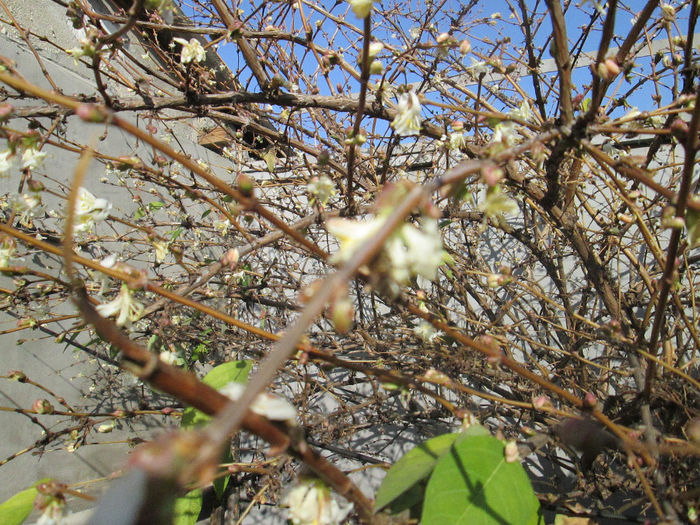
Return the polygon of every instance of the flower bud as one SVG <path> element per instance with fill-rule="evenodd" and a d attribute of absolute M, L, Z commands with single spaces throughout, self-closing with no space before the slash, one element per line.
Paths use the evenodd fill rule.
<path fill-rule="evenodd" d="M 115 420 L 114 422 L 113 420 L 102 424 L 95 427 L 96 432 L 101 433 L 109 433 L 113 431 L 116 426 Z"/>
<path fill-rule="evenodd" d="M 369 58 L 374 58 L 382 51 L 384 47 L 383 43 L 382 43 L 378 41 L 375 41 L 369 44 L 369 50 L 368 54 Z"/>
<path fill-rule="evenodd" d="M 351 327 L 354 319 L 354 308 L 352 302 L 346 294 L 336 300 L 332 306 L 331 319 L 335 329 L 339 334 L 347 333 Z"/>
<path fill-rule="evenodd" d="M 369 69 L 371 75 L 379 75 L 383 73 L 384 69 L 383 63 L 380 60 L 376 59 L 371 62 Z"/>
<path fill-rule="evenodd" d="M 253 197 L 254 184 L 251 178 L 244 174 L 240 173 L 236 180 L 237 189 L 246 197 Z"/>
<path fill-rule="evenodd" d="M 239 254 L 238 249 L 234 248 L 227 251 L 222 258 L 222 264 L 228 266 L 231 270 L 235 269 L 239 260 Z"/>
<path fill-rule="evenodd" d="M 583 404 L 584 408 L 593 409 L 597 406 L 598 402 L 597 398 L 596 397 L 593 393 L 589 392 L 588 392 L 584 395 Z"/>
<path fill-rule="evenodd" d="M 700 416 L 696 416 L 696 417 L 690 420 L 684 427 L 685 433 L 689 440 L 697 444 L 700 444 Z"/>
<path fill-rule="evenodd" d="M 52 404 L 48 400 L 44 399 L 38 399 L 33 402 L 32 406 L 32 410 L 33 410 L 39 414 L 51 414 L 54 412 L 54 408 Z"/>
<path fill-rule="evenodd" d="M 596 71 L 598 76 L 602 78 L 603 80 L 610 81 L 616 77 L 621 71 L 619 66 L 614 59 L 609 58 L 604 61 L 600 63 L 596 67 Z"/>
<path fill-rule="evenodd" d="M 514 440 L 509 440 L 506 444 L 504 448 L 504 455 L 506 463 L 513 463 L 520 460 L 520 457 L 518 449 L 517 444 Z"/>
<path fill-rule="evenodd" d="M 7 103 L 2 103 L 4 104 L 0 104 L 0 121 L 3 121 L 8 119 L 12 114 L 14 110 L 13 106 L 11 104 Z"/>
<path fill-rule="evenodd" d="M 537 409 L 541 409 L 546 406 L 551 404 L 549 399 L 548 396 L 544 395 L 534 397 L 532 402 L 534 407 Z"/>
<path fill-rule="evenodd" d="M 672 135 L 681 143 L 685 143 L 688 136 L 689 130 L 688 123 L 683 120 L 677 117 L 671 124 L 670 129 Z"/>
<path fill-rule="evenodd" d="M 23 383 L 27 381 L 28 379 L 25 373 L 19 370 L 13 370 L 8 373 L 8 375 L 9 379 L 17 381 Z"/>
<path fill-rule="evenodd" d="M 105 122 L 105 116 L 95 104 L 80 104 L 75 111 L 75 114 L 85 122 L 100 123 Z"/>
<path fill-rule="evenodd" d="M 504 176 L 503 170 L 495 164 L 491 163 L 486 163 L 481 169 L 481 180 L 485 183 L 490 187 L 496 186 Z"/>

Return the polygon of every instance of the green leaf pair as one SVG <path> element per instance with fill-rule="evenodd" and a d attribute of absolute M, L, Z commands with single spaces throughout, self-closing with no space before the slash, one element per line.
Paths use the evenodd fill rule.
<path fill-rule="evenodd" d="M 231 382 L 246 383 L 252 366 L 252 361 L 243 360 L 224 363 L 214 368 L 203 378 L 202 382 L 218 390 Z M 174 506 L 174 517 L 173 524 L 178 525 L 194 525 L 201 511 L 203 496 L 202 489 L 196 489 L 177 499 Z M 192 407 L 188 407 L 183 412 L 181 423 L 182 428 L 189 428 L 201 426 L 210 421 L 211 417 Z M 221 498 L 229 481 L 229 476 L 217 478 L 214 482 L 214 487 L 217 497 Z M 232 462 L 231 452 L 227 451 L 223 461 Z"/>
<path fill-rule="evenodd" d="M 482 426 L 474 426 L 464 432 L 442 435 L 431 439 L 409 451 L 388 472 L 376 495 L 375 511 L 386 510 L 393 515 L 408 510 L 414 518 L 420 516 L 422 525 L 442 525 L 446 523 L 461 525 L 484 524 L 536 525 L 543 523 L 538 502 L 524 468 L 519 462 L 506 463 L 503 442 L 493 437 Z"/>

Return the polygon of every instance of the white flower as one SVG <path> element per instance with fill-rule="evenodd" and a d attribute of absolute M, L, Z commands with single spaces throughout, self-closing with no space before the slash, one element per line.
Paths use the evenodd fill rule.
<path fill-rule="evenodd" d="M 0 175 L 5 175 L 12 167 L 14 162 L 14 158 L 12 155 L 12 151 L 8 150 L 3 150 L 5 151 L 0 152 Z"/>
<path fill-rule="evenodd" d="M 205 60 L 206 56 L 206 52 L 199 41 L 197 39 L 193 38 L 188 41 L 182 38 L 173 38 L 174 41 L 182 45 L 181 58 L 181 64 L 187 64 L 192 62 L 199 63 Z"/>
<path fill-rule="evenodd" d="M 665 21 L 670 22 L 674 21 L 676 13 L 675 8 L 671 5 L 667 3 L 664 3 L 660 5 L 662 11 L 663 17 Z"/>
<path fill-rule="evenodd" d="M 405 93 L 400 96 L 397 110 L 397 114 L 391 125 L 399 136 L 406 136 L 419 135 L 421 124 L 421 105 L 417 95 L 412 91 L 409 93 Z"/>
<path fill-rule="evenodd" d="M 431 324 L 426 321 L 422 321 L 418 326 L 414 328 L 413 332 L 425 342 L 427 343 L 431 343 L 437 339 L 442 335 L 442 331 L 437 331 Z"/>
<path fill-rule="evenodd" d="M 532 112 L 529 104 L 527 100 L 523 100 L 520 106 L 516 109 L 510 111 L 508 114 L 514 118 L 517 118 L 524 121 L 528 121 L 532 116 Z"/>
<path fill-rule="evenodd" d="M 283 500 L 283 504 L 289 507 L 289 519 L 293 525 L 339 525 L 346 517 L 352 508 L 350 504 L 342 508 L 332 496 L 329 488 L 319 480 L 307 479 L 301 479 L 299 483 L 288 492 Z"/>
<path fill-rule="evenodd" d="M 46 152 L 41 152 L 31 146 L 30 148 L 25 149 L 22 155 L 22 169 L 35 169 L 40 166 L 43 160 L 46 156 Z"/>
<path fill-rule="evenodd" d="M 161 263 L 163 262 L 169 251 L 169 247 L 170 243 L 165 241 L 153 241 L 152 246 L 154 247 L 155 251 L 156 262 Z"/>
<path fill-rule="evenodd" d="M 159 353 L 159 358 L 164 362 L 171 365 L 176 366 L 183 366 L 185 363 L 184 359 L 177 353 L 170 351 L 163 351 Z"/>
<path fill-rule="evenodd" d="M 75 207 L 74 226 L 74 232 L 91 231 L 96 222 L 103 220 L 108 217 L 111 205 L 106 199 L 98 198 L 81 186 L 78 191 L 78 195 Z"/>
<path fill-rule="evenodd" d="M 327 231 L 339 239 L 340 245 L 340 249 L 331 257 L 330 262 L 335 263 L 345 262 L 353 256 L 358 247 L 376 232 L 385 220 L 376 218 L 369 221 L 357 221 L 339 218 L 333 218 L 326 221 Z"/>
<path fill-rule="evenodd" d="M 442 242 L 436 219 L 422 219 L 421 230 L 410 224 L 404 224 L 398 234 L 403 241 L 406 251 L 406 262 L 411 275 L 419 275 L 431 281 L 437 277 L 438 267 L 448 259 L 447 253 L 443 249 Z"/>
<path fill-rule="evenodd" d="M 593 5 L 593 6 L 599 14 L 603 15 L 605 14 L 605 10 L 599 1 L 595 0 L 582 0 L 582 1 L 579 6 L 579 7 L 583 7 L 584 5 L 589 3 Z"/>
<path fill-rule="evenodd" d="M 320 176 L 322 177 L 314 177 L 307 186 L 307 190 L 312 196 L 311 203 L 318 202 L 321 207 L 325 207 L 328 202 L 336 193 L 335 185 L 331 179 L 325 175 Z"/>
<path fill-rule="evenodd" d="M 373 0 L 349 0 L 350 5 L 354 14 L 359 18 L 365 19 L 370 13 L 372 9 L 373 5 Z"/>
<path fill-rule="evenodd" d="M 479 210 L 483 212 L 489 217 L 494 217 L 503 214 L 516 214 L 520 211 L 517 202 L 501 192 L 500 186 L 496 185 L 488 189 L 486 199 L 479 204 Z"/>
<path fill-rule="evenodd" d="M 98 271 L 94 273 L 98 276 L 94 279 L 100 284 L 100 290 L 98 291 L 98 295 L 102 296 L 107 289 L 110 282 L 110 278 L 107 274 Z M 106 268 L 112 268 L 116 264 L 117 260 L 116 254 L 110 254 L 104 258 L 100 261 L 100 265 Z"/>
<path fill-rule="evenodd" d="M 488 69 L 487 65 L 485 61 L 477 61 L 472 57 L 470 57 L 471 63 L 470 67 L 467 68 L 472 77 L 476 79 L 488 73 Z"/>
<path fill-rule="evenodd" d="M 224 218 L 225 219 L 218 219 L 213 221 L 213 226 L 220 234 L 225 235 L 231 225 L 230 221 L 228 219 Z"/>
<path fill-rule="evenodd" d="M 140 317 L 144 309 L 143 305 L 134 299 L 131 291 L 126 284 L 122 284 L 119 294 L 115 299 L 107 303 L 98 305 L 96 309 L 100 315 L 106 318 L 117 315 L 116 324 L 119 326 L 129 326 Z"/>
<path fill-rule="evenodd" d="M 491 140 L 492 143 L 496 143 L 503 142 L 504 144 L 508 144 L 512 142 L 516 135 L 516 124 L 511 121 L 503 121 L 495 126 L 494 130 L 494 134 Z"/>
<path fill-rule="evenodd" d="M 227 146 L 225 148 L 224 146 L 222 153 L 224 157 L 230 160 L 234 160 L 234 150 Z"/>
<path fill-rule="evenodd" d="M 83 38 L 78 41 L 82 46 L 65 50 L 74 58 L 74 63 L 77 67 L 79 59 L 85 56 L 90 57 L 94 57 L 96 52 L 95 46 L 91 39 Z"/>
<path fill-rule="evenodd" d="M 257 396 L 250 407 L 251 411 L 268 419 L 274 421 L 283 421 L 296 422 L 296 409 L 286 400 L 280 397 L 264 392 Z M 223 394 L 235 401 L 241 397 L 246 388 L 245 384 L 233 381 L 218 390 Z"/>

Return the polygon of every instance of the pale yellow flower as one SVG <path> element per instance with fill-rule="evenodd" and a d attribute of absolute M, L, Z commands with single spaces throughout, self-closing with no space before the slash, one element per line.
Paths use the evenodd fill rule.
<path fill-rule="evenodd" d="M 22 155 L 22 169 L 35 169 L 39 167 L 47 154 L 32 147 L 25 149 Z"/>
<path fill-rule="evenodd" d="M 119 294 L 115 299 L 107 303 L 101 304 L 96 307 L 97 312 L 103 317 L 107 318 L 115 315 L 117 316 L 116 323 L 119 326 L 130 326 L 131 323 L 139 319 L 144 309 L 143 305 L 133 298 L 132 292 L 126 284 L 122 284 Z"/>
<path fill-rule="evenodd" d="M 8 150 L 3 150 L 5 151 L 0 152 L 0 175 L 4 175 L 10 170 L 14 163 L 14 158 L 12 155 L 12 151 Z"/>
<path fill-rule="evenodd" d="M 506 195 L 502 193 L 500 186 L 496 185 L 488 189 L 486 198 L 478 205 L 479 209 L 489 217 L 494 217 L 503 214 L 509 214 L 514 215 L 520 212 L 516 201 L 510 198 Z"/>
<path fill-rule="evenodd" d="M 74 213 L 74 232 L 86 232 L 92 230 L 96 222 L 101 221 L 108 217 L 111 205 L 106 199 L 98 198 L 81 186 L 78 191 L 78 196 L 76 201 Z"/>
<path fill-rule="evenodd" d="M 188 41 L 182 38 L 173 38 L 174 41 L 182 45 L 181 58 L 181 64 L 187 64 L 192 62 L 199 63 L 205 60 L 206 56 L 206 52 L 199 41 L 197 39 L 193 38 Z"/>
<path fill-rule="evenodd" d="M 352 504 L 341 507 L 332 495 L 329 488 L 320 480 L 310 479 L 301 479 L 299 483 L 288 492 L 283 500 L 283 504 L 289 507 L 289 519 L 293 525 L 339 525 L 346 517 L 351 510 Z"/>
<path fill-rule="evenodd" d="M 398 112 L 391 124 L 397 134 L 401 136 L 412 136 L 419 135 L 421 124 L 421 105 L 418 96 L 413 92 L 401 94 L 397 108 Z"/>
<path fill-rule="evenodd" d="M 307 186 L 307 190 L 311 195 L 311 203 L 318 202 L 321 207 L 325 207 L 330 199 L 336 194 L 335 186 L 332 180 L 326 175 L 321 175 L 323 176 L 313 178 Z"/>

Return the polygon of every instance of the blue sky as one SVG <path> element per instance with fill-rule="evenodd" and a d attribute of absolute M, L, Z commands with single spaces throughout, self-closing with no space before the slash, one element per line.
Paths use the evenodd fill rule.
<path fill-rule="evenodd" d="M 453 64 L 461 61 L 465 67 L 470 65 L 470 57 L 490 56 L 498 39 L 510 38 L 511 42 L 505 46 L 522 46 L 524 36 L 516 18 L 512 17 L 508 0 L 490 0 L 478 4 L 465 19 L 466 26 L 452 30 L 456 37 L 461 39 L 465 32 L 469 32 L 474 54 L 462 58 L 457 51 L 452 50 Z M 315 31 L 314 42 L 320 47 L 329 47 L 329 41 L 324 35 L 332 35 L 333 51 L 340 51 L 348 63 L 357 68 L 358 57 L 351 44 L 359 46 L 360 34 L 349 27 L 340 27 L 305 5 L 304 13 L 307 24 Z M 394 18 L 395 28 L 401 28 L 412 40 L 412 45 L 433 43 L 438 34 L 450 30 L 448 17 L 444 17 L 418 36 L 417 31 L 426 0 L 411 3 L 388 0 L 381 3 L 383 10 L 395 8 L 397 13 L 404 13 L 407 5 L 411 5 L 412 13 Z M 595 53 L 599 43 L 602 20 L 592 2 L 586 2 L 579 8 L 580 3 L 571 3 L 565 15 L 569 40 L 573 49 L 584 29 L 594 20 L 594 28 L 581 48 L 584 52 Z M 299 35 L 304 36 L 302 23 L 297 10 L 287 9 L 282 20 L 278 15 L 286 4 L 250 2 L 243 1 L 239 5 L 244 12 L 243 19 L 253 13 L 256 20 L 263 14 L 266 24 L 284 28 Z M 535 4 L 533 26 L 541 25 L 534 36 L 535 45 L 542 49 L 542 59 L 552 58 L 549 52 L 549 39 L 552 33 L 550 20 L 543 1 L 528 2 L 529 7 Z M 637 0 L 619 3 L 615 33 L 620 36 L 610 44 L 614 47 L 619 45 L 632 27 L 633 10 L 641 8 L 645 2 Z M 399 51 L 405 50 L 406 42 L 394 28 L 380 22 L 377 16 L 373 36 Z M 633 90 L 626 99 L 627 105 L 615 111 L 614 116 L 619 116 L 635 106 L 643 110 L 655 107 L 651 99 L 652 93 L 649 88 Z M 408 61 L 401 65 L 403 57 L 395 58 L 386 50 L 380 57 L 389 70 L 404 66 L 406 71 L 394 79 L 394 85 L 416 81 L 418 77 Z M 311 53 L 299 46 L 281 43 L 286 52 L 295 54 L 307 76 L 312 76 L 318 67 L 318 63 Z M 333 6 L 329 3 L 319 3 L 343 21 L 356 27 L 362 27 L 362 21 L 354 16 L 344 0 Z M 220 45 L 219 53 L 235 72 L 244 64 L 235 43 Z M 592 75 L 588 67 L 575 69 L 573 78 L 576 89 L 581 90 L 591 82 Z M 631 90 L 638 78 L 628 82 L 620 76 L 611 88 L 611 92 L 617 90 L 616 97 Z M 686 31 L 689 7 L 678 13 L 677 27 L 672 27 L 672 35 Z M 249 90 L 256 92 L 259 88 L 247 69 L 242 67 L 240 79 Z M 332 93 L 323 76 L 317 74 L 312 78 L 321 95 L 338 94 Z M 637 60 L 636 74 L 647 75 L 651 73 L 651 58 Z M 334 86 L 348 77 L 336 67 L 330 72 L 329 81 Z M 519 87 L 530 96 L 534 94 L 530 78 L 521 78 Z M 662 79 L 661 85 L 668 85 L 660 92 L 665 103 L 671 100 L 670 82 Z M 462 3 L 446 0 L 442 12 L 459 9 Z M 550 117 L 555 114 L 556 96 L 548 96 L 547 100 Z M 343 94 L 359 92 L 359 82 L 352 80 Z M 520 96 L 512 89 L 504 85 L 505 93 Z M 505 65 L 513 61 L 515 57 L 503 55 Z M 300 85 L 300 92 L 309 92 L 308 86 Z M 517 7 L 517 0 L 512 0 L 511 4 Z M 317 22 L 323 26 L 317 32 Z M 432 59 L 426 54 L 424 60 Z M 274 108 L 279 113 L 283 108 Z"/>

